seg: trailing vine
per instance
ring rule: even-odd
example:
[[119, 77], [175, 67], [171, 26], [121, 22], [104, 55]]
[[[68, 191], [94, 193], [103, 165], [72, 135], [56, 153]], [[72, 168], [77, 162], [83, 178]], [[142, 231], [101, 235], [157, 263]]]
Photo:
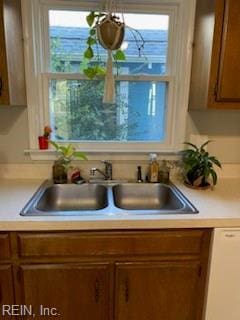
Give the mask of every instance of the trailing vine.
[[[85, 74], [89, 79], [93, 79], [97, 76], [101, 76], [105, 75], [106, 71], [104, 64], [101, 60], [98, 47], [99, 45], [96, 28], [98, 23], [109, 15], [109, 13], [97, 12], [92, 11], [86, 18], [86, 20], [89, 26], [89, 34], [87, 40], [86, 39], [87, 48], [84, 52], [84, 61], [82, 62], [84, 75]], [[125, 61], [126, 57], [124, 53], [121, 49], [112, 51], [112, 57], [115, 62], [120, 61]], [[96, 46], [97, 50], [97, 54], [95, 54], [93, 46]], [[116, 22], [119, 18], [116, 16], [112, 16]], [[94, 66], [89, 64], [94, 61]], [[97, 60], [92, 60], [97, 57]]]

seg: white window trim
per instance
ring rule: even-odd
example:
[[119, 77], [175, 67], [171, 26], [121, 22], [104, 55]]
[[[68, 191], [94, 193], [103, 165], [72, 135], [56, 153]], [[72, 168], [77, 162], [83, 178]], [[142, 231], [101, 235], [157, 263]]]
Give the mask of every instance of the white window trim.
[[[161, 80], [169, 82], [169, 99], [168, 103], [170, 107], [168, 111], [166, 127], [167, 126], [166, 134], [167, 138], [164, 143], [140, 142], [141, 143], [131, 142], [124, 143], [122, 142], [76, 142], [76, 148], [91, 154], [97, 154], [104, 157], [105, 153], [114, 154], [132, 154], [133, 158], [139, 159], [139, 154], [147, 154], [151, 152], [170, 154], [174, 154], [182, 148], [182, 142], [184, 141], [188, 102], [191, 64], [194, 21], [196, 0], [174, 0], [176, 1], [152, 0], [150, 4], [148, 1], [139, 0], [136, 2], [131, 0], [131, 4], [126, 4], [127, 12], [138, 10], [140, 12], [156, 12], [156, 5], [161, 4], [161, 13], [162, 11], [178, 18], [172, 20], [178, 22], [170, 27], [174, 29], [169, 34], [173, 36], [169, 39], [169, 57], [173, 70], [169, 70], [169, 75], [163, 76], [156, 76], [156, 80]], [[42, 28], [43, 25], [48, 25], [48, 21], [41, 21], [41, 16], [46, 17], [46, 10], [54, 6], [59, 9], [63, 9], [67, 6], [74, 10], [81, 6], [81, 9], [96, 9], [98, 1], [94, 0], [85, 2], [68, 0], [22, 0], [23, 27], [27, 90], [28, 111], [29, 125], [29, 152], [33, 159], [49, 159], [51, 151], [43, 152], [38, 151], [38, 144], [37, 137], [42, 134], [43, 126], [49, 123], [48, 100], [48, 80], [51, 74], [46, 69], [46, 59], [49, 49], [44, 39], [48, 39], [47, 28]], [[57, 73], [53, 76], [59, 79], [68, 77], [72, 79], [80, 79], [84, 76], [77, 74], [67, 74], [62, 75]], [[133, 76], [121, 76], [122, 78], [131, 80]], [[176, 50], [172, 50], [173, 43], [177, 43]], [[45, 57], [38, 54], [43, 49]], [[176, 77], [170, 76], [176, 72]], [[128, 1], [121, 1], [124, 5]], [[139, 79], [134, 75], [134, 80]], [[145, 77], [139, 77], [140, 81]], [[39, 19], [34, 19], [37, 15]], [[43, 44], [44, 48], [39, 47]]]

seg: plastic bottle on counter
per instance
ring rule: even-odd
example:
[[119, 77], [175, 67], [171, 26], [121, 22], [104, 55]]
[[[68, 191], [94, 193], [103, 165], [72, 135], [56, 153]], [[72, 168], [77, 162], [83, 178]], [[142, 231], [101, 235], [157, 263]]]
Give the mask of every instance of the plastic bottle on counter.
[[153, 153], [151, 153], [150, 156], [150, 161], [148, 173], [148, 182], [154, 183], [158, 182], [159, 174], [159, 165], [157, 161], [157, 154]]
[[167, 161], [165, 160], [163, 160], [160, 166], [159, 173], [159, 182], [167, 184], [169, 183], [170, 170], [167, 164]]

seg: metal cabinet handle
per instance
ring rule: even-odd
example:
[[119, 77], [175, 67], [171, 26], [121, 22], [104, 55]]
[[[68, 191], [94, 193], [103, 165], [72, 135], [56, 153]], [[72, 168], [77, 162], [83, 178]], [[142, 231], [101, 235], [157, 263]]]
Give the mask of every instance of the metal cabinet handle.
[[2, 77], [0, 77], [0, 97], [2, 94], [3, 84]]
[[124, 280], [124, 290], [125, 302], [127, 303], [129, 300], [130, 293], [129, 284], [129, 280], [130, 279], [126, 278]]
[[95, 282], [95, 287], [94, 285], [95, 293], [95, 302], [98, 303], [100, 299], [100, 283], [98, 279], [96, 279]]

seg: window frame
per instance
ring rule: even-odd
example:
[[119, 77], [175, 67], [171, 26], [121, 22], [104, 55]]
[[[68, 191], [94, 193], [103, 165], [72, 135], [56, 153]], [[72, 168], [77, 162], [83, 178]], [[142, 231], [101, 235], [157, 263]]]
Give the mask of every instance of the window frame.
[[[195, 7], [197, 0], [178, 0], [172, 1], [156, 0], [152, 0], [150, 5], [145, 1], [141, 0], [128, 2], [123, 0], [124, 7], [124, 11], [129, 12], [168, 14], [170, 16], [169, 23], [168, 62], [168, 74], [164, 75], [146, 75], [142, 76], [136, 75], [124, 75], [118, 76], [116, 80], [153, 81], [163, 81], [168, 83], [168, 102], [166, 121], [166, 140], [163, 142], [109, 142], [73, 142], [76, 148], [89, 153], [95, 153], [99, 154], [110, 153], [120, 153], [124, 154], [129, 153], [134, 155], [152, 152], [174, 154], [180, 149], [185, 135], [185, 125], [187, 113], [190, 76]], [[37, 138], [42, 132], [44, 126], [49, 123], [48, 90], [49, 79], [87, 79], [84, 75], [73, 73], [52, 73], [48, 71], [49, 61], [49, 52], [48, 11], [52, 9], [57, 10], [87, 10], [87, 11], [99, 9], [99, 2], [94, 0], [90, 1], [42, 0], [22, 0], [23, 23], [27, 89], [30, 147], [30, 154], [33, 159], [43, 158], [43, 155], [39, 156], [39, 152], [34, 152], [38, 147]], [[46, 160], [50, 154], [46, 154]]]

